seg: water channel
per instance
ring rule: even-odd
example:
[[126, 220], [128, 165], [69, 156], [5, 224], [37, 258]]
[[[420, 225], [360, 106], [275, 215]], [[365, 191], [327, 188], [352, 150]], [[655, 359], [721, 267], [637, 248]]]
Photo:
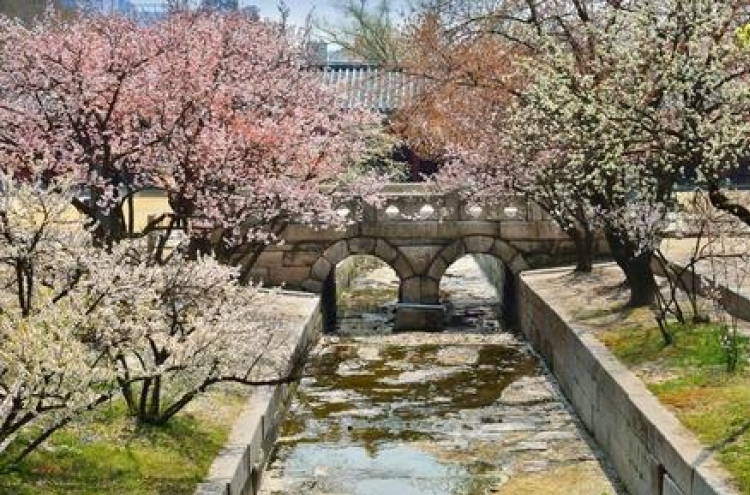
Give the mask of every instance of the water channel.
[[339, 297], [339, 335], [323, 337], [309, 364], [282, 430], [274, 456], [264, 477], [262, 495], [474, 495], [494, 494], [621, 495], [625, 493], [538, 361], [518, 336], [502, 328], [495, 316], [498, 303], [497, 293], [484, 277], [474, 259], [466, 256], [452, 266], [441, 283], [441, 290], [451, 309], [450, 326], [441, 333], [393, 333], [390, 326], [397, 285], [395, 275], [388, 267], [374, 268], [352, 280], [351, 287]]

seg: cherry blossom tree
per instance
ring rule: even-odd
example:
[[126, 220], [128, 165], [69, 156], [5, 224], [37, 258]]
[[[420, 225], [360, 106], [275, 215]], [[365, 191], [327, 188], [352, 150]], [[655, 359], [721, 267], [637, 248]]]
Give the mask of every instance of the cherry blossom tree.
[[133, 228], [133, 194], [148, 185], [165, 189], [173, 212], [155, 220], [146, 233], [158, 223], [185, 224], [197, 245], [208, 245], [226, 260], [249, 255], [236, 247], [260, 249], [290, 221], [326, 223], [338, 221], [332, 210], [330, 192], [340, 186], [348, 165], [360, 155], [363, 128], [374, 123], [372, 116], [360, 110], [345, 110], [323, 84], [319, 72], [305, 70], [303, 42], [289, 27], [255, 22], [243, 15], [222, 15], [205, 12], [182, 12], [167, 17], [163, 22], [146, 25], [124, 18], [92, 15], [69, 21], [50, 16], [33, 30], [5, 21], [0, 42], [0, 152], [6, 169], [16, 177], [41, 179], [67, 173], [85, 185], [91, 199], [75, 201], [76, 206], [96, 224], [98, 241], [107, 245], [138, 235]]
[[[411, 49], [402, 61], [405, 70], [424, 77], [426, 89], [421, 96], [397, 116], [397, 128], [406, 138], [424, 154], [442, 156], [448, 164], [438, 178], [446, 187], [470, 185], [468, 193], [473, 201], [495, 201], [511, 194], [523, 194], [533, 199], [567, 232], [576, 246], [577, 271], [590, 271], [592, 264], [595, 219], [589, 207], [575, 194], [576, 178], [565, 173], [553, 162], [564, 159], [563, 155], [532, 139], [521, 145], [510, 140], [507, 131], [513, 103], [530, 79], [523, 71], [524, 62], [536, 51], [530, 47], [526, 28], [518, 28], [519, 20], [510, 21], [518, 12], [518, 2], [478, 2], [448, 1], [444, 2], [425, 2], [424, 9], [410, 27]], [[541, 154], [546, 156], [547, 172], [524, 166]]]
[[161, 264], [153, 262], [146, 251], [132, 247], [121, 249], [127, 242], [116, 247], [118, 263], [109, 264], [97, 274], [107, 280], [118, 280], [116, 287], [93, 286], [88, 289], [88, 298], [99, 301], [99, 313], [109, 324], [95, 328], [92, 338], [98, 348], [106, 349], [112, 360], [118, 384], [131, 414], [141, 422], [158, 425], [164, 424], [202, 392], [219, 383], [231, 382], [252, 386], [276, 384], [290, 381], [299, 368], [299, 363], [291, 362], [293, 353], [292, 338], [278, 314], [272, 315], [273, 293], [238, 284], [236, 270], [207, 257], [192, 261], [177, 253]]
[[278, 314], [270, 315], [272, 294], [237, 282], [238, 271], [205, 256], [193, 261], [176, 251], [158, 263], [140, 240], [123, 240], [108, 250], [100, 249], [71, 204], [74, 189], [67, 183], [32, 184], [7, 178], [0, 196], [0, 365], [0, 464], [10, 464], [24, 457], [58, 429], [121, 392], [130, 412], [141, 422], [164, 424], [207, 388], [223, 382], [263, 385], [290, 381], [299, 370]]
[[[657, 215], [639, 215], [633, 209], [638, 205], [649, 205], [649, 211], [664, 214], [672, 208], [675, 182], [695, 174], [714, 184], [747, 154], [748, 96], [746, 51], [734, 33], [744, 22], [744, 2], [681, 1], [611, 2], [507, 2], [504, 8], [450, 26], [464, 29], [464, 39], [477, 32], [520, 55], [515, 64], [508, 65], [508, 74], [496, 83], [510, 103], [489, 97], [483, 107], [488, 111], [456, 118], [480, 127], [482, 121], [489, 123], [470, 146], [463, 146], [465, 157], [458, 162], [454, 176], [473, 175], [480, 190], [525, 190], [554, 216], [568, 210], [582, 215], [564, 215], [579, 222], [590, 217], [603, 227], [613, 256], [625, 273], [631, 292], [631, 305], [650, 304], [656, 289], [650, 265], [654, 244], [659, 238], [658, 226], [665, 222]], [[647, 232], [653, 235], [647, 243], [642, 234]]]
[[92, 240], [89, 233], [80, 228], [80, 222], [71, 218], [70, 195], [52, 193], [36, 185], [18, 185], [5, 180], [0, 198], [0, 364], [0, 465], [4, 468], [22, 458], [58, 429], [82, 413], [109, 399], [115, 391], [115, 375], [108, 361], [106, 350], [91, 347], [87, 341], [88, 329], [100, 323], [89, 299], [72, 296], [73, 289], [86, 277], [91, 263]]

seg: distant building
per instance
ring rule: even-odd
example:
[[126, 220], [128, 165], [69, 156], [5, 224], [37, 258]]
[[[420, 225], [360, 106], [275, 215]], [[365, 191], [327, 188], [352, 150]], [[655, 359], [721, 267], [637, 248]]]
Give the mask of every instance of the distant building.
[[[337, 94], [341, 105], [346, 108], [364, 107], [382, 114], [387, 120], [396, 112], [417, 102], [426, 87], [426, 81], [420, 76], [409, 74], [397, 68], [386, 68], [365, 62], [335, 61], [329, 59], [326, 63], [311, 63], [310, 70], [319, 70], [322, 74], [323, 82]], [[391, 160], [404, 163], [410, 181], [423, 181], [424, 177], [434, 174], [439, 168], [440, 164], [432, 159], [422, 155], [404, 143], [392, 151]]]
[[252, 19], [256, 21], [260, 20], [260, 8], [254, 5], [249, 6], [241, 7], [240, 11]]
[[307, 57], [309, 65], [325, 65], [328, 61], [328, 45], [326, 42], [316, 41], [312, 41], [307, 43]]
[[[60, 5], [64, 8], [70, 10], [93, 11], [108, 14], [118, 14], [133, 15], [145, 22], [156, 21], [164, 17], [169, 10], [169, 2], [165, 0], [155, 0], [147, 2], [130, 0], [60, 0]], [[254, 5], [239, 7], [239, 0], [180, 0], [177, 4], [190, 8], [200, 7], [206, 9], [224, 12], [237, 11], [241, 12], [255, 20], [260, 20], [260, 9]]]
[[134, 4], [131, 14], [133, 14], [139, 22], [146, 24], [159, 21], [167, 15], [168, 11], [168, 6], [166, 2], [162, 1], [155, 2]]
[[360, 62], [337, 62], [329, 61], [322, 63], [311, 63], [311, 68], [322, 72], [324, 83], [337, 93], [343, 106], [347, 108], [362, 106], [387, 115], [391, 114], [397, 110], [414, 102], [419, 96], [425, 85], [425, 81], [420, 77], [405, 73], [400, 70], [383, 68], [377, 65]]
[[64, 9], [91, 11], [105, 13], [109, 13], [130, 14], [134, 13], [136, 9], [134, 4], [129, 0], [61, 0], [60, 4]]
[[221, 11], [235, 11], [239, 9], [239, 4], [238, 0], [201, 0], [201, 7], [207, 9]]

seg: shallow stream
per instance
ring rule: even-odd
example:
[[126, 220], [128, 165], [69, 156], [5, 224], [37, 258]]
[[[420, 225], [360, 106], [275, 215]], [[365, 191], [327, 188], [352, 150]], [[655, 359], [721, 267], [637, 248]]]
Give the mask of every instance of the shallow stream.
[[449, 327], [441, 333], [391, 333], [395, 275], [381, 267], [353, 280], [351, 289], [340, 295], [339, 335], [323, 337], [309, 365], [283, 428], [274, 457], [266, 473], [262, 493], [266, 495], [462, 495], [513, 494], [598, 495], [623, 493], [557, 390], [536, 359], [516, 335], [502, 329], [493, 314], [499, 299], [472, 257], [459, 260], [446, 275], [440, 287], [452, 310]]

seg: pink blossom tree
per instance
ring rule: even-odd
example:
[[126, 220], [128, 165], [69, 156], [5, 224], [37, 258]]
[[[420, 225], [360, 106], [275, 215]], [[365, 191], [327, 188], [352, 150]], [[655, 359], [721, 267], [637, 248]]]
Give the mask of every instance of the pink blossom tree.
[[145, 231], [165, 221], [171, 226], [185, 222], [195, 244], [209, 245], [226, 259], [238, 259], [257, 249], [280, 232], [289, 221], [329, 223], [338, 220], [332, 212], [331, 193], [341, 184], [348, 166], [360, 154], [363, 128], [375, 122], [367, 112], [345, 109], [323, 85], [319, 72], [305, 70], [303, 45], [297, 33], [283, 26], [254, 22], [246, 17], [199, 12], [175, 14], [156, 24], [145, 26], [124, 18], [87, 16], [69, 21], [50, 16], [33, 30], [5, 21], [0, 42], [0, 155], [5, 169], [17, 177], [40, 178], [69, 173], [86, 186], [91, 198], [74, 202], [97, 226], [97, 238], [106, 245], [137, 234], [133, 227], [133, 194], [143, 187], [154, 186], [166, 190], [173, 213], [157, 219]]

